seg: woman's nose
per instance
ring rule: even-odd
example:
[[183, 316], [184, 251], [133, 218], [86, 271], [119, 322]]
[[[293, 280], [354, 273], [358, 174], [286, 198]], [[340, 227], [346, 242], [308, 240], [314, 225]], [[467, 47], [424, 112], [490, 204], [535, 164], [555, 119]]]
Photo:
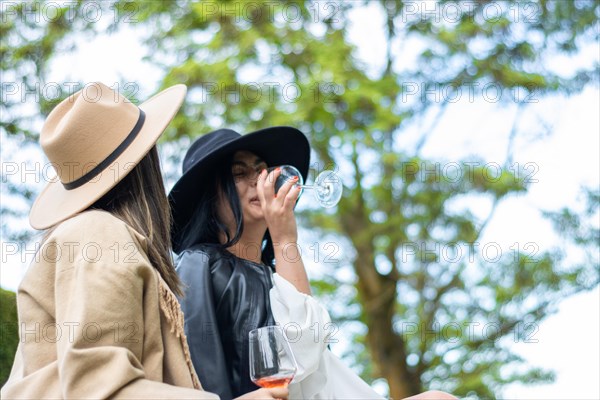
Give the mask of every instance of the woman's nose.
[[249, 175], [249, 182], [252, 186], [256, 186], [257, 184], [258, 178], [260, 174], [261, 171], [252, 171]]

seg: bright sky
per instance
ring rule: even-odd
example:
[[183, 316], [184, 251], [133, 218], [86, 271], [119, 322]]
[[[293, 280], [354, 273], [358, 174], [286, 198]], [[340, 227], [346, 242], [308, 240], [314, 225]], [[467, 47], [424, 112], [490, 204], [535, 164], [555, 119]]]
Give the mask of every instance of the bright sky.
[[[533, 129], [542, 119], [553, 127], [553, 133], [542, 140], [520, 139], [515, 144], [514, 160], [522, 165], [529, 162], [537, 167], [535, 175], [539, 182], [534, 183], [526, 196], [507, 200], [500, 206], [494, 219], [487, 228], [485, 240], [498, 242], [506, 249], [513, 243], [535, 242], [542, 246], [558, 245], [557, 239], [540, 216], [540, 209], [553, 210], [563, 206], [580, 206], [579, 189], [582, 185], [596, 187], [600, 186], [600, 95], [597, 87], [590, 87], [580, 94], [568, 98], [562, 96], [542, 100], [522, 117], [525, 124]], [[535, 335], [539, 343], [516, 343], [513, 348], [532, 365], [553, 369], [557, 374], [556, 383], [536, 387], [510, 386], [505, 393], [505, 399], [599, 399], [600, 353], [600, 292], [597, 287], [594, 291], [569, 298], [560, 304], [557, 314], [545, 320]], [[426, 156], [448, 162], [461, 160], [473, 155], [491, 162], [501, 163], [505, 160], [507, 138], [515, 113], [515, 106], [502, 107], [480, 100], [473, 102], [459, 101], [449, 109], [443, 120], [433, 132], [422, 153]], [[49, 81], [80, 80], [85, 82], [102, 81], [109, 84], [120, 81], [143, 82], [145, 90], [140, 97], [146, 97], [154, 92], [161, 76], [160, 71], [140, 61], [145, 54], [138, 42], [139, 32], [98, 37], [73, 54], [67, 54], [57, 57]], [[382, 34], [383, 20], [372, 4], [351, 17], [355, 21], [349, 38], [359, 46], [359, 56], [367, 62], [381, 59], [385, 51], [377, 37]], [[26, 263], [16, 266], [13, 258], [9, 264], [3, 257], [0, 276], [3, 287], [15, 290], [26, 268]], [[598, 61], [598, 46], [585, 56]], [[485, 207], [473, 204], [474, 213], [485, 212]]]

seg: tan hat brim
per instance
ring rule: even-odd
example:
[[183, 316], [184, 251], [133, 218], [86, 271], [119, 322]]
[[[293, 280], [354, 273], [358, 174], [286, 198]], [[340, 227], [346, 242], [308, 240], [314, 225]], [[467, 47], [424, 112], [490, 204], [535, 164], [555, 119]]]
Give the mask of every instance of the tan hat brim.
[[154, 145], [179, 109], [184, 99], [187, 89], [185, 85], [180, 84], [171, 87], [157, 94], [139, 106], [145, 112], [145, 121], [140, 131], [133, 142], [104, 170], [89, 182], [77, 188], [70, 190], [66, 190], [61, 182], [57, 179], [46, 186], [34, 202], [29, 215], [29, 221], [32, 227], [39, 230], [48, 228], [86, 209], [103, 196], [128, 174], [150, 150]]

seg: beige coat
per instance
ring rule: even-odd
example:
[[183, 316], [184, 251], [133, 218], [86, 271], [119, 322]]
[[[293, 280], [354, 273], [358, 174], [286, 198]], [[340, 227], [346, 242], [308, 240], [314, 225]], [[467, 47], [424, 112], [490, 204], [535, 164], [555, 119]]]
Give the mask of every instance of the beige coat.
[[25, 398], [30, 399], [53, 398], [90, 398], [217, 399], [216, 395], [196, 389], [201, 388], [191, 363], [182, 324], [183, 320], [177, 300], [147, 258], [145, 241], [141, 235], [119, 219], [104, 211], [88, 211], [63, 222], [54, 230], [38, 252], [18, 290], [18, 305], [20, 340], [10, 378], [1, 391], [1, 399]]

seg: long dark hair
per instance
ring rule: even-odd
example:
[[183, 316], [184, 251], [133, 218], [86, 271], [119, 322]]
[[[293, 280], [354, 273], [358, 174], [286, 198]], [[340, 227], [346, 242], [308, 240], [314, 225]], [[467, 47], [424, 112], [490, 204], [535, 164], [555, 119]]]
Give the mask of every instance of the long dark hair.
[[171, 213], [162, 178], [159, 156], [155, 145], [144, 158], [113, 188], [89, 208], [108, 211], [122, 220], [145, 237], [148, 243], [148, 257], [151, 263], [158, 271], [173, 292], [178, 296], [182, 296], [181, 282], [174, 268], [170, 246]]
[[[202, 182], [198, 182], [198, 186], [201, 190], [195, 209], [189, 222], [182, 230], [181, 249], [187, 249], [198, 244], [209, 244], [224, 250], [236, 244], [239, 240], [244, 229], [243, 220], [243, 213], [231, 169], [232, 156], [228, 156], [215, 166]], [[261, 260], [265, 265], [274, 266], [274, 252], [273, 245], [268, 229], [261, 243]], [[219, 217], [219, 204], [223, 200], [231, 209], [235, 223], [235, 232], [231, 234], [227, 226]], [[221, 237], [227, 238], [224, 244], [220, 242]]]

